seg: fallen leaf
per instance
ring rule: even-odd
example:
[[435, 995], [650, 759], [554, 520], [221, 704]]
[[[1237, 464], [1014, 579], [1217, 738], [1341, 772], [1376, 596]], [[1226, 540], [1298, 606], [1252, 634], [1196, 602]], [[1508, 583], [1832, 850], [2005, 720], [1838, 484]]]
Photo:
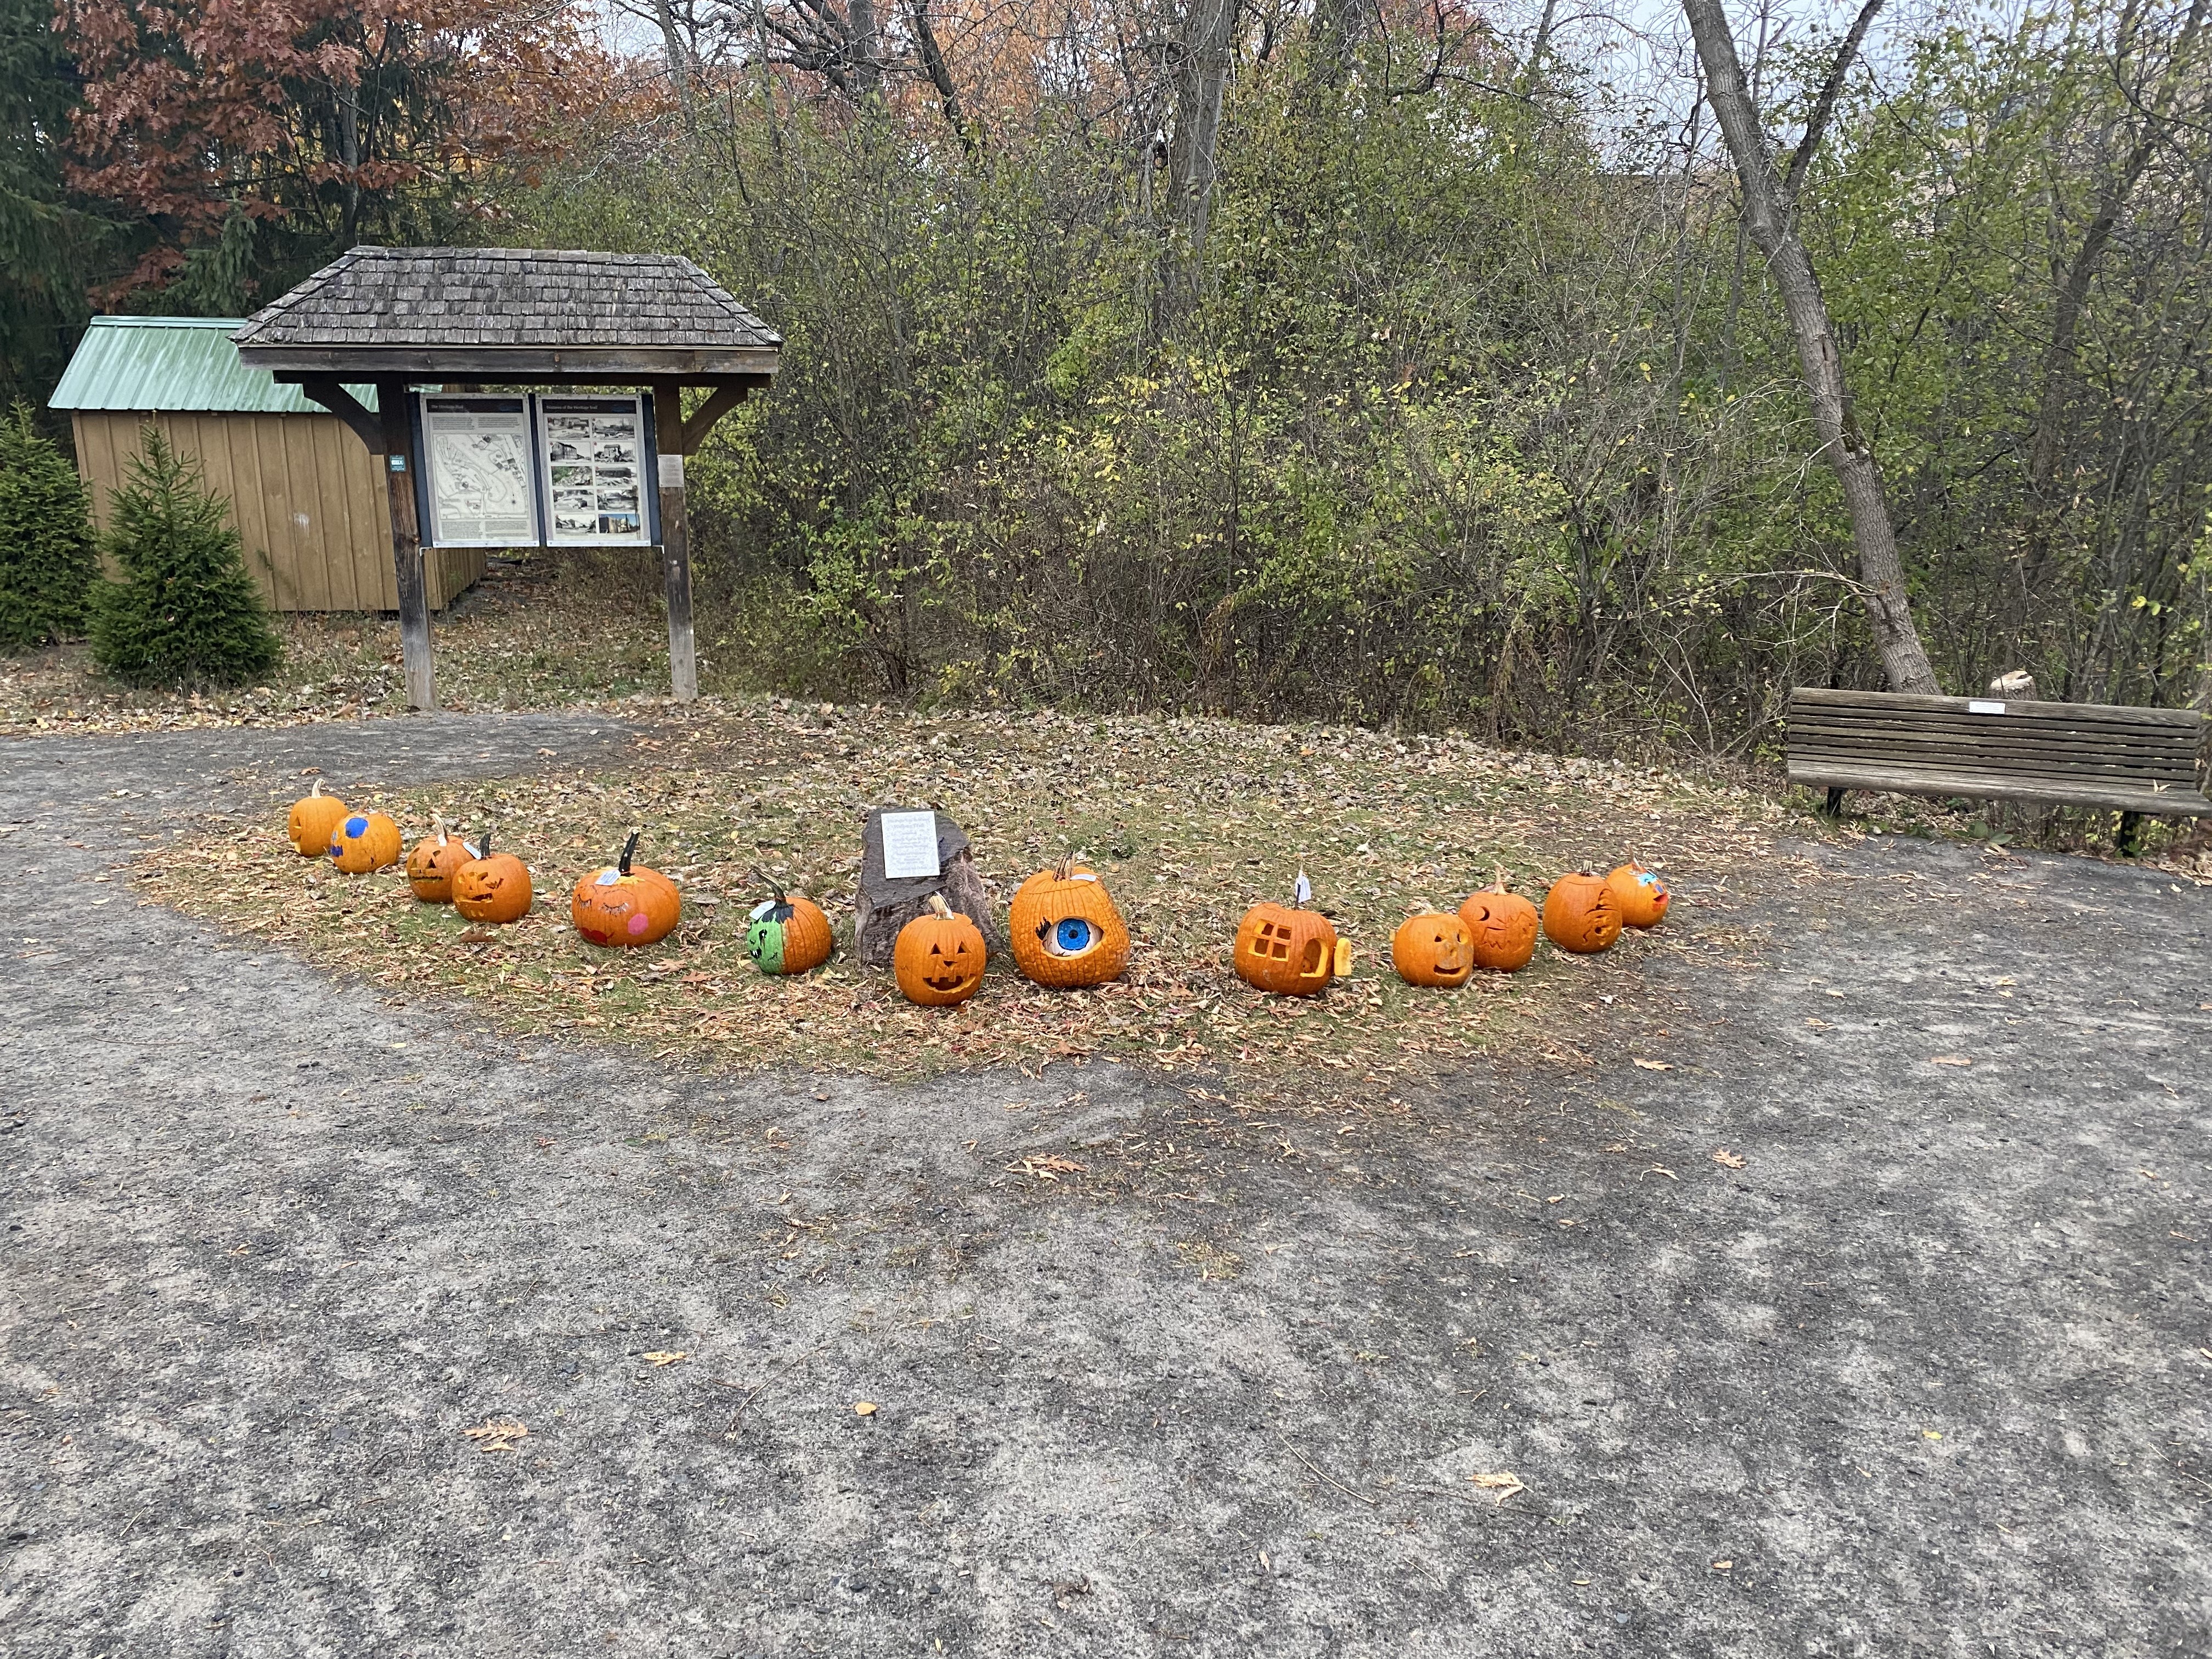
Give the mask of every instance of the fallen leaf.
[[1471, 1482], [1480, 1487], [1497, 1492], [1495, 1503], [1499, 1505], [1514, 1494], [1527, 1489], [1518, 1477], [1510, 1472], [1479, 1473], [1468, 1476]]
[[1716, 1164], [1732, 1170], [1740, 1170], [1745, 1168], [1747, 1160], [1741, 1155], [1725, 1148], [1716, 1149], [1711, 1156]]
[[1632, 1061], [1633, 1065], [1639, 1068], [1656, 1071], [1666, 1071], [1673, 1069], [1670, 1063], [1636, 1057]]
[[1970, 1066], [1973, 1062], [1969, 1057], [1953, 1054], [1932, 1056], [1929, 1063], [1951, 1066], [1964, 1067]]
[[1056, 1181], [1061, 1174], [1085, 1173], [1087, 1166], [1080, 1163], [1056, 1156], [1025, 1157], [1018, 1163], [1006, 1166], [1008, 1171], [1038, 1176], [1048, 1181]]
[[673, 1351], [670, 1352], [647, 1352], [641, 1357], [654, 1366], [666, 1366], [689, 1358], [688, 1351]]
[[1723, 1559], [1714, 1561], [1711, 1565], [1712, 1570], [1719, 1571], [1727, 1571], [1731, 1570], [1733, 1565], [1732, 1559]]
[[1923, 1429], [1921, 1432], [1923, 1438], [1930, 1441], [1940, 1441], [1944, 1437], [1942, 1433], [1937, 1431]]
[[1647, 1172], [1659, 1173], [1669, 1179], [1679, 1182], [1680, 1177], [1668, 1168], [1654, 1164]]
[[471, 927], [463, 931], [458, 937], [460, 943], [474, 945], [495, 942], [499, 935], [494, 931], [478, 927]]
[[856, 1414], [862, 1417], [868, 1417], [876, 1414], [878, 1408], [876, 1402], [863, 1401], [855, 1403], [854, 1409]]
[[479, 1450], [486, 1453], [520, 1450], [516, 1443], [531, 1432], [520, 1420], [488, 1419], [483, 1425], [464, 1431], [465, 1437], [477, 1443]]

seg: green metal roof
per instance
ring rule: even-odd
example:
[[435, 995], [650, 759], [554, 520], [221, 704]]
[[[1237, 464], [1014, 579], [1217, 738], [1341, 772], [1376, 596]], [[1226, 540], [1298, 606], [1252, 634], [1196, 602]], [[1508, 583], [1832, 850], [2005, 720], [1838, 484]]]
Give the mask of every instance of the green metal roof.
[[[295, 386], [277, 384], [268, 371], [245, 368], [229, 336], [243, 325], [240, 319], [101, 315], [92, 319], [50, 401], [55, 410], [327, 414]], [[378, 407], [374, 386], [349, 386], [354, 396], [372, 412]]]

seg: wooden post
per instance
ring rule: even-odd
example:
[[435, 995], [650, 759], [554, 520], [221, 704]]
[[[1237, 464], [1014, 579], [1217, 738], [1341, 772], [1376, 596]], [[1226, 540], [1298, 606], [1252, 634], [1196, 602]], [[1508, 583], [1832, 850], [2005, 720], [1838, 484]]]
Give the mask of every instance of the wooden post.
[[667, 616], [672, 697], [680, 703], [696, 700], [697, 685], [684, 477], [686, 445], [679, 386], [673, 382], [655, 382], [653, 392], [656, 439], [659, 452], [659, 471], [661, 548]]
[[426, 580], [417, 521], [410, 426], [411, 404], [404, 380], [379, 380], [378, 392], [408, 704], [411, 710], [429, 711], [436, 708]]

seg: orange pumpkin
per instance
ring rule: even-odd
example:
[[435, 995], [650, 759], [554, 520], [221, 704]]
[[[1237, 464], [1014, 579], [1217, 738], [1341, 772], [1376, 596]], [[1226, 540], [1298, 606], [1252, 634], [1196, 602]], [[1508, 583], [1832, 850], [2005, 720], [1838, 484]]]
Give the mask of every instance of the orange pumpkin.
[[1657, 875], [1632, 860], [1611, 871], [1606, 881], [1620, 909], [1624, 925], [1638, 928], [1656, 927], [1664, 918], [1672, 896], [1665, 882]]
[[1418, 913], [1401, 923], [1392, 938], [1392, 964], [1401, 978], [1413, 985], [1455, 988], [1467, 982], [1475, 965], [1469, 929], [1458, 915], [1431, 910]]
[[681, 921], [681, 894], [673, 881], [660, 872], [632, 864], [641, 832], [633, 832], [623, 849], [616, 866], [603, 868], [580, 879], [572, 892], [571, 921], [580, 934], [590, 942], [605, 947], [642, 945], [656, 943], [674, 929]]
[[1596, 953], [1609, 949], [1620, 935], [1621, 912], [1606, 878], [1590, 871], [1581, 871], [1561, 877], [1551, 888], [1543, 908], [1543, 933], [1561, 948], [1579, 954]]
[[804, 895], [788, 894], [775, 886], [774, 897], [756, 906], [750, 913], [744, 941], [746, 952], [763, 973], [778, 975], [805, 974], [828, 959], [834, 948], [834, 937], [829, 920], [820, 908]]
[[1473, 957], [1477, 965], [1486, 969], [1511, 973], [1527, 966], [1533, 957], [1540, 929], [1538, 908], [1528, 899], [1506, 890], [1502, 877], [1498, 883], [1469, 896], [1457, 912], [1469, 931]]
[[1286, 907], [1272, 902], [1263, 902], [1249, 908], [1240, 922], [1233, 952], [1233, 966], [1239, 977], [1261, 990], [1278, 994], [1311, 995], [1324, 990], [1337, 972], [1349, 970], [1348, 949], [1341, 948], [1332, 924], [1318, 912]]
[[408, 856], [406, 870], [410, 887], [418, 898], [429, 902], [449, 902], [452, 899], [452, 877], [462, 866], [479, 855], [465, 841], [448, 836], [442, 818], [434, 814], [434, 835], [420, 839]]
[[1009, 906], [1009, 932], [1017, 969], [1034, 982], [1056, 989], [1098, 985], [1120, 976], [1127, 963], [1130, 945], [1127, 930], [1105, 886], [1095, 871], [1076, 863], [1071, 855], [1052, 868], [1041, 871], [1022, 884]]
[[382, 812], [349, 815], [334, 828], [328, 848], [337, 869], [346, 873], [368, 873], [399, 861], [404, 842], [397, 823]]
[[951, 1006], [965, 1001], [979, 989], [988, 951], [982, 933], [972, 920], [951, 909], [939, 894], [932, 894], [927, 912], [904, 925], [895, 941], [893, 967], [897, 988], [911, 1001], [923, 1006]]
[[514, 854], [491, 851], [491, 832], [488, 829], [480, 838], [480, 856], [459, 866], [452, 878], [452, 897], [456, 912], [471, 921], [501, 924], [515, 921], [530, 911], [533, 894], [527, 867]]
[[319, 779], [312, 786], [310, 794], [294, 803], [288, 817], [287, 836], [297, 853], [305, 857], [320, 857], [329, 853], [337, 829], [349, 815], [347, 805], [337, 796], [323, 794]]

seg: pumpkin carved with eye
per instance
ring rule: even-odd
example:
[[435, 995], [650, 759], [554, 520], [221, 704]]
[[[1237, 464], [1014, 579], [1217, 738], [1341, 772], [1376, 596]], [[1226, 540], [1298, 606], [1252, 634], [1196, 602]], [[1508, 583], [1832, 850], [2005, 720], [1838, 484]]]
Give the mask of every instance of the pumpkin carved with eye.
[[1425, 910], [1410, 917], [1395, 932], [1391, 946], [1393, 965], [1403, 981], [1419, 986], [1455, 988], [1467, 983], [1475, 967], [1472, 940], [1466, 923], [1455, 914]]
[[1511, 973], [1527, 966], [1534, 956], [1540, 929], [1539, 911], [1531, 901], [1505, 890], [1502, 875], [1498, 884], [1471, 895], [1460, 907], [1459, 915], [1469, 930], [1472, 953], [1477, 966], [1488, 970]]
[[532, 881], [526, 865], [512, 854], [493, 852], [490, 830], [487, 829], [480, 838], [480, 856], [461, 866], [452, 878], [453, 902], [457, 912], [471, 921], [500, 924], [514, 922], [529, 912], [532, 898]]
[[1656, 927], [1665, 918], [1671, 895], [1666, 884], [1658, 875], [1632, 860], [1611, 871], [1606, 879], [1626, 926], [1642, 929]]
[[892, 969], [898, 988], [908, 1000], [923, 1006], [951, 1006], [965, 1001], [979, 989], [988, 953], [985, 939], [973, 921], [951, 909], [939, 893], [929, 896], [929, 910], [904, 925], [896, 939]]
[[788, 894], [777, 886], [773, 898], [753, 907], [744, 939], [745, 951], [763, 974], [792, 975], [806, 973], [827, 960], [835, 946], [831, 927], [823, 911], [805, 895]]
[[1324, 990], [1335, 975], [1350, 971], [1349, 942], [1340, 942], [1331, 922], [1318, 912], [1264, 901], [1249, 909], [1240, 922], [1233, 950], [1232, 964], [1240, 979], [1259, 989], [1280, 995], [1314, 995]]
[[1130, 950], [1127, 932], [1107, 890], [1097, 872], [1070, 858], [1024, 880], [1010, 902], [1008, 923], [1016, 968], [1030, 981], [1055, 989], [1096, 986], [1118, 977], [1126, 967]]
[[579, 882], [572, 892], [571, 918], [577, 931], [587, 941], [605, 947], [647, 945], [664, 939], [682, 920], [681, 894], [672, 880], [660, 872], [632, 862], [641, 831], [631, 833], [615, 866], [599, 869]]
[[347, 816], [332, 830], [329, 849], [336, 869], [347, 873], [368, 873], [399, 861], [402, 851], [402, 836], [397, 823], [382, 812], [373, 812]]
[[1605, 878], [1586, 870], [1563, 876], [1551, 887], [1543, 908], [1543, 927], [1546, 936], [1564, 950], [1578, 954], [1593, 954], [1608, 950], [1620, 937], [1622, 925], [1621, 911]]
[[320, 857], [328, 854], [338, 827], [349, 815], [346, 804], [337, 797], [323, 793], [319, 779], [312, 786], [310, 794], [297, 800], [289, 811], [286, 835], [297, 853], [305, 857]]
[[429, 902], [451, 902], [453, 876], [462, 866], [478, 856], [477, 850], [461, 839], [448, 836], [441, 817], [434, 814], [434, 834], [419, 840], [407, 858], [406, 872], [411, 889], [418, 898]]

